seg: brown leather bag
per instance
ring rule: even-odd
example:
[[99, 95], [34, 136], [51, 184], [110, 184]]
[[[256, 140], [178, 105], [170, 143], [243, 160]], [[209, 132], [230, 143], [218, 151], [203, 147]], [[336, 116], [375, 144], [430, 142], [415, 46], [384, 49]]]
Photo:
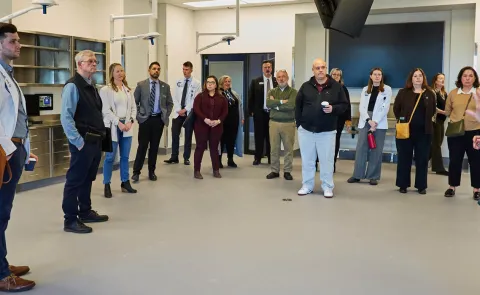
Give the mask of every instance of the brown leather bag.
[[[0, 146], [0, 189], [4, 183], [5, 184], [6, 184], [10, 182], [12, 178], [12, 173], [11, 168], [7, 159], [7, 155], [2, 146]], [[7, 181], [5, 182], [3, 181], [4, 177], [4, 173], [8, 173], [9, 177]]]

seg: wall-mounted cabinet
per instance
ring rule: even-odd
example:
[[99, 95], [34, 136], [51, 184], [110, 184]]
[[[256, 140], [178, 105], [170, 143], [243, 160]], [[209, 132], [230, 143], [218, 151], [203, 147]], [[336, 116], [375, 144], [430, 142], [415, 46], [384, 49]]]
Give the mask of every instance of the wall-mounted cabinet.
[[95, 52], [99, 63], [97, 66], [98, 71], [93, 78], [96, 84], [104, 86], [108, 78], [105, 69], [108, 59], [109, 46], [108, 42], [104, 41], [86, 39], [70, 36], [31, 32], [19, 32], [20, 40], [22, 47], [20, 57], [14, 63], [15, 78], [21, 86], [63, 86], [68, 79], [76, 72], [74, 57], [79, 51], [88, 49]]

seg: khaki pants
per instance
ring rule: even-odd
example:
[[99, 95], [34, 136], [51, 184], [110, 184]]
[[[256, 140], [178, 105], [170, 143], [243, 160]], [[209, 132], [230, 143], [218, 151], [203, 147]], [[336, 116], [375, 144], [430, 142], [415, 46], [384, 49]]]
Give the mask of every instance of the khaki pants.
[[281, 143], [283, 143], [285, 153], [284, 156], [284, 171], [289, 173], [292, 171], [293, 155], [293, 151], [295, 138], [295, 134], [296, 126], [294, 122], [283, 123], [271, 121], [269, 123], [269, 131], [271, 147], [271, 171], [279, 174], [280, 168], [280, 157]]

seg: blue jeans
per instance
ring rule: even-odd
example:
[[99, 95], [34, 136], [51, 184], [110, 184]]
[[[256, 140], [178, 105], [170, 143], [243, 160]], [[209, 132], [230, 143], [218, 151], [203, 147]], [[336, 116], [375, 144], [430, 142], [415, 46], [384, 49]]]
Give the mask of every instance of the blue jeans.
[[298, 129], [298, 138], [302, 163], [302, 185], [312, 191], [315, 185], [315, 176], [316, 172], [315, 163], [318, 156], [320, 167], [320, 179], [322, 182], [321, 186], [323, 190], [328, 189], [333, 190], [334, 186], [333, 178], [334, 166], [336, 131], [315, 133], [305, 130], [301, 125]]
[[113, 150], [112, 152], [106, 154], [104, 162], [103, 171], [104, 177], [103, 184], [110, 184], [112, 175], [113, 165], [116, 155], [118, 148], [120, 148], [120, 170], [121, 182], [125, 182], [129, 180], [129, 156], [131, 148], [132, 142], [132, 137], [124, 137], [122, 132], [117, 128], [117, 142], [112, 142]]

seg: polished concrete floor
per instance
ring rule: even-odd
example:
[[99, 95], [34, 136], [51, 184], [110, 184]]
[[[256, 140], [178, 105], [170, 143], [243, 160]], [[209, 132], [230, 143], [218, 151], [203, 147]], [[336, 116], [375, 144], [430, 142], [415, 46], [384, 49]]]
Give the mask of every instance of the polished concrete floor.
[[448, 182], [445, 176], [430, 175], [428, 195], [420, 195], [413, 191], [405, 195], [397, 193], [394, 186], [395, 166], [385, 163], [382, 182], [376, 188], [365, 184], [346, 184], [354, 165], [352, 161], [339, 161], [334, 199], [324, 199], [318, 192], [304, 197], [295, 194], [301, 185], [300, 159], [295, 159], [294, 181], [264, 179], [269, 170], [266, 164], [254, 168], [251, 155], [237, 161], [239, 169], [222, 169], [223, 179], [212, 178], [208, 154], [205, 154], [204, 180], [193, 180], [192, 166], [162, 164], [165, 157], [159, 157], [158, 182], [150, 182], [143, 174], [135, 195], [121, 194], [119, 188], [118, 172], [114, 172], [113, 199], [104, 199], [100, 174], [95, 184], [92, 198], [95, 210], [110, 215], [110, 222], [93, 225], [95, 231], [87, 236], [62, 232], [62, 184], [17, 194], [7, 235], [10, 263], [31, 266], [32, 272], [25, 277], [37, 281], [37, 287], [28, 294], [70, 294], [119, 295], [123, 294], [214, 295], [293, 295], [327, 294], [404, 295], [463, 295], [478, 294], [480, 287], [478, 276], [480, 272], [480, 207], [472, 199], [468, 174], [463, 176], [464, 184], [457, 192], [457, 197], [448, 200], [442, 196]]

